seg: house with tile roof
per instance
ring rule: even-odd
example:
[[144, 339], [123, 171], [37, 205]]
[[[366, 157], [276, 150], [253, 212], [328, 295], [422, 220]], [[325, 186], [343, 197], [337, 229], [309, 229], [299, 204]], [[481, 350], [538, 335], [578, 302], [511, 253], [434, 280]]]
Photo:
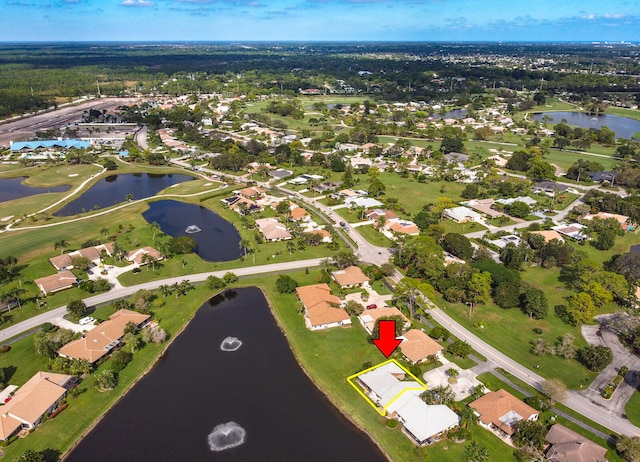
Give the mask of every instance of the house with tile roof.
[[561, 462], [607, 462], [606, 455], [607, 449], [574, 432], [560, 424], [555, 424], [549, 430], [545, 438], [549, 445], [545, 450], [545, 455], [547, 460]]
[[421, 330], [415, 329], [410, 329], [400, 337], [403, 341], [400, 345], [400, 349], [404, 356], [413, 364], [421, 363], [431, 356], [440, 356], [440, 360], [442, 359], [441, 354], [443, 347]]
[[115, 243], [111, 242], [105, 244], [101, 244], [84, 248], [64, 254], [53, 257], [49, 259], [50, 263], [58, 270], [69, 270], [73, 268], [72, 262], [72, 258], [77, 257], [83, 257], [87, 258], [95, 264], [99, 261], [104, 253], [108, 256], [112, 255]]
[[73, 285], [77, 283], [77, 279], [75, 275], [69, 271], [65, 270], [53, 275], [41, 278], [35, 279], [34, 282], [41, 292], [45, 295], [73, 287]]
[[339, 307], [341, 301], [338, 297], [331, 294], [328, 284], [323, 283], [313, 285], [297, 287], [295, 292], [305, 308], [305, 313], [304, 317], [306, 326], [311, 330], [318, 330], [336, 327], [351, 327], [351, 319], [345, 310]]
[[144, 255], [149, 255], [156, 260], [160, 260], [164, 258], [162, 254], [157, 250], [150, 246], [146, 246], [126, 253], [125, 257], [128, 261], [133, 262], [139, 265], [144, 265]]
[[518, 422], [523, 421], [537, 421], [539, 415], [538, 411], [533, 408], [503, 389], [493, 392], [487, 393], [478, 399], [470, 403], [469, 406], [474, 409], [479, 418], [479, 423], [484, 427], [495, 431], [504, 436], [511, 437], [515, 433]]
[[0, 408], [0, 440], [6, 441], [22, 429], [32, 429], [39, 425], [45, 415], [54, 411], [65, 396], [68, 388], [75, 380], [74, 376], [48, 372], [38, 372], [15, 392], [9, 401]]
[[534, 234], [543, 236], [545, 240], [545, 243], [549, 243], [551, 241], [555, 239], [559, 241], [560, 242], [564, 242], [564, 240], [561, 234], [554, 230], [545, 230], [541, 231], [530, 231], [530, 234]]
[[108, 354], [119, 345], [125, 333], [125, 329], [128, 323], [132, 322], [139, 328], [143, 327], [149, 320], [150, 316], [130, 310], [122, 309], [111, 315], [107, 321], [101, 323], [97, 326], [84, 334], [84, 336], [61, 347], [57, 352], [60, 356], [71, 359], [82, 360], [86, 360], [90, 363], [93, 364]]
[[381, 318], [398, 317], [404, 320], [405, 324], [402, 329], [407, 328], [410, 324], [409, 320], [405, 317], [399, 309], [395, 307], [382, 307], [384, 308], [379, 308], [367, 310], [358, 316], [359, 322], [369, 335], [372, 335], [376, 321]]
[[369, 277], [365, 275], [362, 269], [357, 266], [351, 266], [344, 269], [332, 272], [332, 277], [341, 288], [349, 288], [360, 287], [368, 285], [370, 281]]
[[297, 206], [293, 205], [291, 208], [289, 215], [289, 219], [293, 221], [304, 221], [310, 218], [310, 214], [304, 208]]
[[292, 239], [292, 236], [284, 224], [280, 222], [277, 218], [264, 218], [262, 219], [256, 219], [255, 223], [259, 230], [267, 241], [273, 242]]

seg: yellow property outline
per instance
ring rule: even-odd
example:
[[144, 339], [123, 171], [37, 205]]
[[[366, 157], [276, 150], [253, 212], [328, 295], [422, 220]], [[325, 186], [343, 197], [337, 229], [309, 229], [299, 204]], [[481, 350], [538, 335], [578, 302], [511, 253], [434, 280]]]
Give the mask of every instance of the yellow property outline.
[[[352, 375], [346, 379], [349, 383], [381, 416], [385, 416], [387, 412], [386, 409], [401, 396], [407, 391], [412, 390], [427, 390], [427, 386], [418, 378], [405, 368], [395, 359], [391, 359], [384, 362]], [[418, 388], [414, 387], [405, 389], [395, 397], [389, 401], [389, 403], [380, 410], [378, 406], [366, 395], [361, 387], [357, 385], [353, 379], [357, 378], [358, 376], [388, 364], [390, 363], [394, 363], [422, 386]]]

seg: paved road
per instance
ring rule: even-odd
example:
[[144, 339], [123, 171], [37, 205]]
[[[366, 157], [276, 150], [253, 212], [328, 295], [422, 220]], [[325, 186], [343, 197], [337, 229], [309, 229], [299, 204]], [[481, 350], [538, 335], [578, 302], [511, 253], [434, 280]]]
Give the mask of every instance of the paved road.
[[[455, 336], [467, 342], [477, 351], [499, 367], [503, 368], [524, 382], [540, 390], [545, 379], [541, 376], [526, 368], [480, 339], [460, 325], [439, 308], [434, 308], [428, 311], [432, 317]], [[627, 420], [618, 416], [614, 411], [608, 409], [607, 404], [599, 401], [590, 399], [576, 391], [569, 391], [563, 404], [586, 417], [618, 434], [633, 436], [640, 436], [640, 429]]]
[[[269, 273], [277, 273], [285, 271], [316, 267], [321, 265], [322, 258], [311, 259], [242, 268], [240, 268], [181, 276], [144, 283], [134, 286], [113, 289], [108, 292], [84, 299], [86, 306], [93, 306], [107, 303], [114, 300], [129, 296], [141, 289], [153, 290], [162, 285], [170, 285], [186, 280], [193, 283], [205, 281], [211, 275], [219, 277], [230, 271], [240, 277], [245, 276]], [[44, 323], [49, 322], [66, 314], [66, 305], [58, 308], [45, 312], [15, 325], [0, 330], [0, 343], [36, 328]]]

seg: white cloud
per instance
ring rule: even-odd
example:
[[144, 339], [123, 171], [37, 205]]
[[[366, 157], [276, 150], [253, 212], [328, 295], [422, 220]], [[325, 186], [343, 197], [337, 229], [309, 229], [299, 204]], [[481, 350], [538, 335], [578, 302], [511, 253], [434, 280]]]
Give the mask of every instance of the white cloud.
[[144, 0], [123, 0], [120, 4], [120, 6], [133, 7], [150, 7], [154, 5], [152, 1]]

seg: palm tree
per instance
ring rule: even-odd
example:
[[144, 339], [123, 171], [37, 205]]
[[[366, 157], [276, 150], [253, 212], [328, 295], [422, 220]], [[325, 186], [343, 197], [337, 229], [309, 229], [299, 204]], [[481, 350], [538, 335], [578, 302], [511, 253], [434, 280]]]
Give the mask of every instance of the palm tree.
[[294, 242], [290, 240], [288, 241], [287, 242], [286, 247], [289, 253], [291, 254], [295, 251], [296, 247], [295, 242]]
[[61, 248], [61, 256], [64, 251], [64, 249], [68, 247], [69, 245], [69, 243], [63, 239], [59, 239], [61, 240], [56, 241], [54, 245], [55, 249]]
[[306, 250], [306, 245], [304, 241], [305, 240], [301, 240], [303, 239], [299, 240], [297, 246], [299, 251], [304, 252], [305, 248]]
[[151, 230], [152, 228], [153, 234], [152, 239], [155, 243], [156, 233], [161, 230], [160, 226], [157, 222], [153, 221], [150, 225]]
[[106, 238], [109, 234], [109, 228], [105, 227], [102, 227], [100, 231], [101, 234]]
[[478, 417], [473, 409], [469, 406], [465, 406], [460, 413], [460, 425], [464, 428], [468, 428], [473, 425], [477, 423]]
[[159, 285], [159, 290], [163, 297], [164, 298], [171, 294], [172, 291], [170, 286], [166, 285], [161, 285], [160, 287]]

